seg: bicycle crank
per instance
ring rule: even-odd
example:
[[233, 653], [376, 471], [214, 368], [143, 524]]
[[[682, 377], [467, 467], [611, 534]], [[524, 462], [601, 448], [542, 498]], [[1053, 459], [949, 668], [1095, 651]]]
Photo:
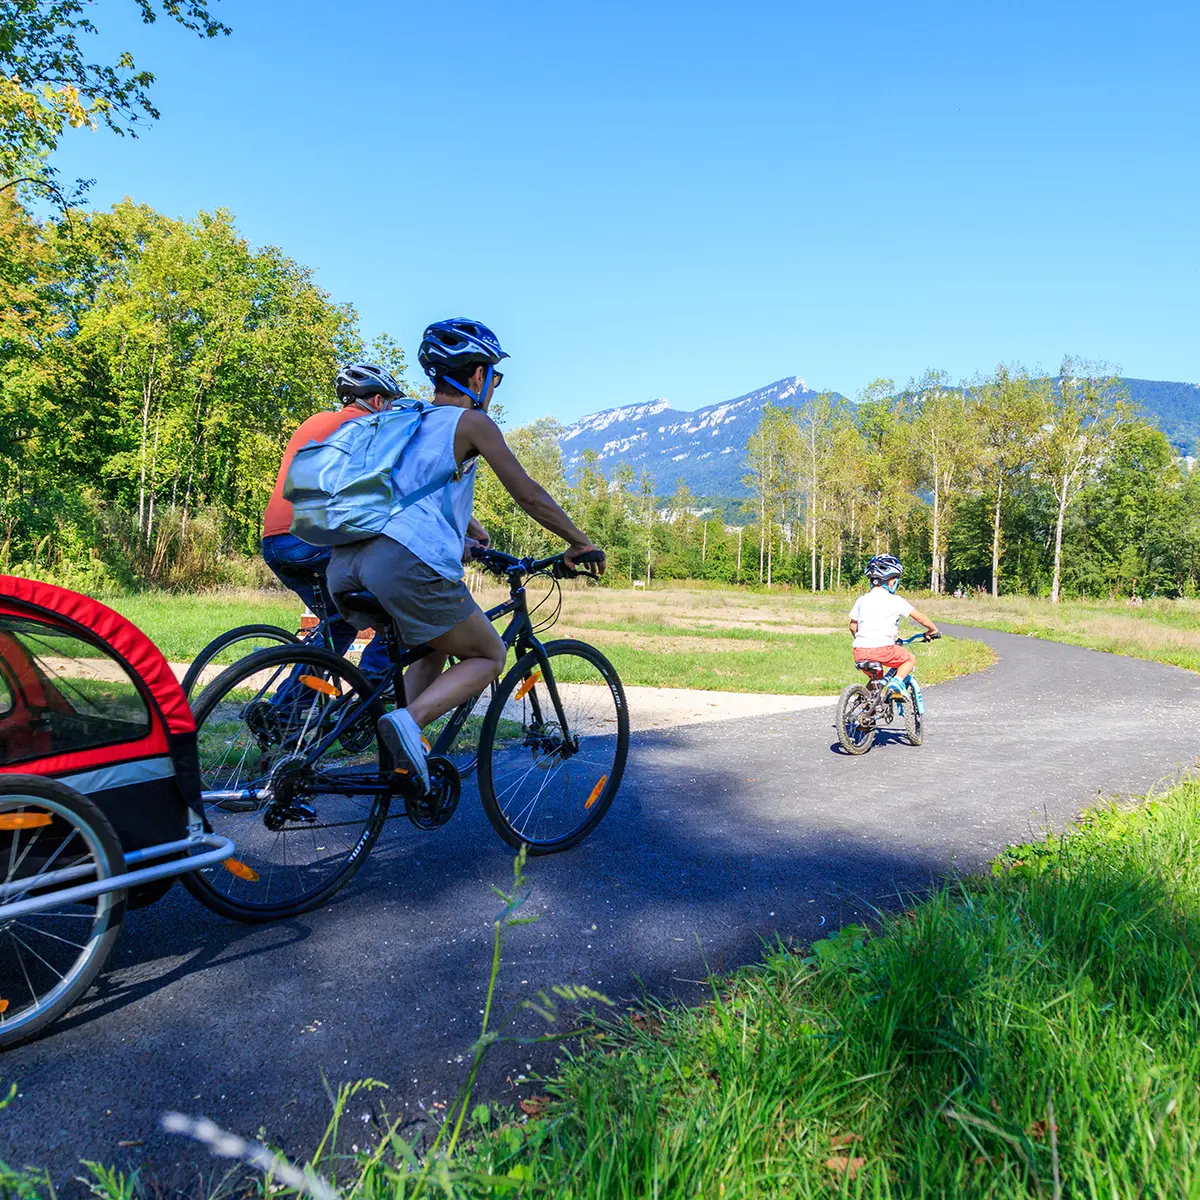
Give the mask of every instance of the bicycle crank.
[[413, 789], [405, 793], [405, 813], [415, 827], [424, 830], [433, 830], [445, 824], [452, 816], [458, 804], [461, 794], [461, 777], [455, 764], [441, 756], [430, 756], [427, 760], [430, 778], [430, 789], [425, 795], [417, 795]]

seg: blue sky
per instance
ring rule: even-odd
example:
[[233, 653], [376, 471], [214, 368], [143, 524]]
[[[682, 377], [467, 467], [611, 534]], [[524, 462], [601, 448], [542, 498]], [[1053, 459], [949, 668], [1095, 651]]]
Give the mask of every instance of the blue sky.
[[933, 365], [963, 377], [1006, 360], [1053, 367], [1065, 352], [1117, 362], [1127, 375], [1200, 382], [1200, 90], [1193, 56], [1200, 32], [1200, 6], [1185, 3], [827, 4], [532, 3], [212, 0], [234, 35], [205, 43], [163, 23], [144, 29], [130, 0], [100, 0], [101, 48], [128, 48], [159, 77], [153, 93], [163, 118], [136, 140], [72, 133], [57, 162], [64, 175], [96, 178], [91, 201], [104, 207], [127, 194], [175, 216], [226, 206], [252, 242], [275, 244], [308, 265], [335, 299], [353, 301], [368, 333], [386, 329], [412, 352], [428, 320], [462, 314], [489, 322], [513, 356], [503, 394], [512, 421], [550, 414], [566, 421], [601, 408], [665, 396], [685, 410], [730, 398], [789, 374], [851, 395], [879, 375], [903, 380]]

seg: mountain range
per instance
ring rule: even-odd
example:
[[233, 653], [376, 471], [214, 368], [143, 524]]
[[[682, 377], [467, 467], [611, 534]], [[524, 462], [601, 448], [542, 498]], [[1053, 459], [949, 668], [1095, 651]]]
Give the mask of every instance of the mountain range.
[[[800, 376], [791, 376], [728, 401], [691, 411], [676, 410], [667, 399], [612, 408], [585, 417], [565, 428], [560, 438], [568, 478], [573, 480], [585, 450], [594, 451], [606, 476], [623, 460], [640, 477], [643, 468], [651, 472], [657, 496], [669, 495], [681, 477], [698, 497], [741, 497], [748, 493], [742, 479], [746, 473], [746, 446], [766, 404], [799, 408], [817, 394]], [[1123, 382], [1144, 416], [1154, 419], [1180, 454], [1195, 454], [1200, 433], [1200, 385], [1126, 378]]]

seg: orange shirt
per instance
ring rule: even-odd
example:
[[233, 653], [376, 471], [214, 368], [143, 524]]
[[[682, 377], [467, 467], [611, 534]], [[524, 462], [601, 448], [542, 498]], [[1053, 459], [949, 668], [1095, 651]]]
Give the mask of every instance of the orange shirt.
[[338, 412], [320, 412], [305, 420], [292, 435], [287, 444], [273, 490], [264, 513], [262, 534], [264, 538], [275, 535], [289, 533], [292, 519], [292, 504], [283, 497], [283, 488], [288, 469], [297, 450], [311, 441], [321, 442], [331, 435], [342, 424], [349, 420], [372, 414], [357, 404], [351, 403]]

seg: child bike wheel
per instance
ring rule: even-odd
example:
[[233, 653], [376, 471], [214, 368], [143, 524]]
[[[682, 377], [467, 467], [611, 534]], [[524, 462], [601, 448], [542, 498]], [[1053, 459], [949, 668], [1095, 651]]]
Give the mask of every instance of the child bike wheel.
[[79, 874], [60, 885], [62, 889], [120, 875], [126, 869], [120, 843], [109, 821], [90, 799], [72, 788], [40, 776], [0, 775], [0, 881], [5, 887], [0, 904], [0, 1051], [21, 1044], [65, 1013], [82, 997], [103, 965], [119, 933], [125, 910], [125, 892], [117, 888], [88, 899], [23, 913], [13, 911], [21, 901], [52, 894], [57, 885], [38, 886], [49, 874], [66, 868]]
[[843, 690], [837, 704], [836, 717], [836, 727], [839, 744], [846, 753], [858, 756], [869, 751], [875, 741], [875, 725], [868, 721], [867, 715], [871, 708], [871, 697], [867, 687], [861, 684], [852, 684]]
[[908, 694], [903, 706], [904, 710], [903, 715], [906, 739], [910, 745], [917, 746], [922, 745], [924, 734], [924, 723], [923, 714], [918, 711], [913, 688], [906, 685], [906, 690]]

